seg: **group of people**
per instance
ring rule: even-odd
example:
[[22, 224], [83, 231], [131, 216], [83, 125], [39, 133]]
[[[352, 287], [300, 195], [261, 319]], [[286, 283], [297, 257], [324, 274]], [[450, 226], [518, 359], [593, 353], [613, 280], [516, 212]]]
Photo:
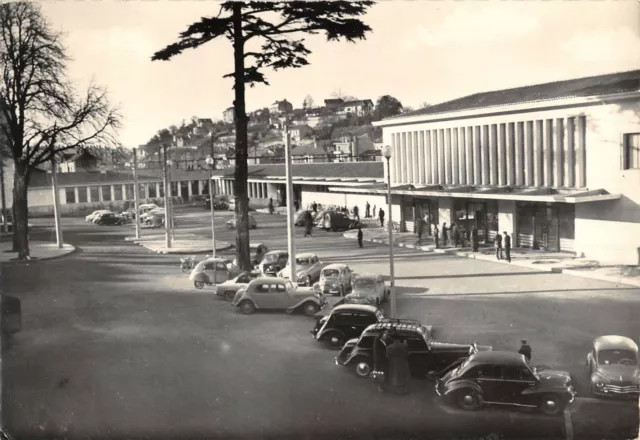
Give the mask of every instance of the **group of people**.
[[494, 246], [496, 250], [496, 257], [499, 261], [503, 259], [503, 248], [504, 250], [504, 257], [510, 264], [511, 260], [511, 236], [504, 230], [504, 238], [499, 234], [497, 234], [494, 240]]
[[[440, 248], [441, 240], [444, 247], [448, 244], [454, 245], [456, 247], [464, 247], [467, 240], [470, 240], [474, 252], [478, 252], [479, 242], [478, 230], [474, 224], [470, 231], [463, 229], [458, 225], [454, 223], [450, 228], [445, 221], [442, 226], [442, 231], [440, 231], [437, 224], [431, 224], [431, 233], [434, 238], [436, 248]], [[423, 221], [418, 221], [416, 225], [416, 232], [420, 242], [422, 239], [424, 225]]]

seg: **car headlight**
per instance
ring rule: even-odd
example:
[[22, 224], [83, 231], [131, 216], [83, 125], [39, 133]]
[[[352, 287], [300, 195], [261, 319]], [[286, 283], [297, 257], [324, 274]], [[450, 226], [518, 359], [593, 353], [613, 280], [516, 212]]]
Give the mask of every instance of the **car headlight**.
[[332, 286], [333, 288], [337, 288], [339, 286], [335, 283], [333, 283]]
[[596, 385], [597, 388], [602, 388], [604, 385], [604, 383], [598, 380], [595, 385]]

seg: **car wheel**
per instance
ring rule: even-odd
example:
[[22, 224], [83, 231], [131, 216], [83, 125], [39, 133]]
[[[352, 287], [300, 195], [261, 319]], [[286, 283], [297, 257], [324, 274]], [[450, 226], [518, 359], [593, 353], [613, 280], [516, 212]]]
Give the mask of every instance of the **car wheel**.
[[550, 416], [554, 416], [563, 412], [564, 406], [563, 400], [560, 396], [552, 394], [547, 394], [542, 397], [538, 407], [541, 412], [546, 415]]
[[245, 300], [240, 305], [240, 310], [243, 314], [248, 315], [253, 314], [256, 310], [255, 306], [251, 301]]
[[204, 286], [204, 282], [202, 281], [194, 281], [194, 287], [198, 289], [202, 289]]
[[344, 337], [341, 335], [337, 333], [333, 333], [326, 337], [325, 340], [328, 346], [333, 349], [341, 349], [344, 344]]
[[318, 305], [312, 302], [307, 302], [303, 307], [303, 312], [308, 316], [314, 316], [319, 310], [319, 309]]
[[235, 296], [235, 292], [233, 291], [225, 291], [224, 293], [224, 297], [226, 301], [230, 301], [229, 302], [233, 300]]
[[370, 361], [366, 359], [361, 358], [356, 360], [355, 367], [355, 373], [357, 377], [362, 378], [368, 378], [372, 371], [372, 365]]
[[307, 276], [305, 280], [305, 284], [307, 287], [311, 287], [312, 283], [311, 277], [309, 276]]
[[474, 390], [469, 388], [461, 390], [457, 393], [456, 400], [458, 405], [461, 409], [468, 410], [477, 410], [481, 405], [481, 398], [479, 394]]

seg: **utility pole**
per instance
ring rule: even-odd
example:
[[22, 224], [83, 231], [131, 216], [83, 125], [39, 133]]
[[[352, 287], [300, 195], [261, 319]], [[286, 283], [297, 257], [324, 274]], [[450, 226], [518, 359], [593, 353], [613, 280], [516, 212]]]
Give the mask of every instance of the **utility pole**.
[[172, 245], [170, 227], [170, 220], [169, 199], [170, 201], [169, 192], [170, 189], [168, 183], [169, 183], [167, 165], [167, 149], [166, 145], [163, 145], [163, 163], [162, 161], [163, 169], [163, 181], [165, 200], [165, 236], [166, 246], [169, 250]]
[[290, 274], [290, 279], [295, 286], [297, 286], [297, 276], [295, 252], [295, 231], [293, 205], [293, 188], [291, 170], [291, 159], [290, 136], [288, 124], [287, 122], [284, 127], [285, 158], [286, 180], [287, 214], [287, 225], [288, 247]]
[[52, 184], [53, 188], [54, 214], [57, 246], [59, 249], [63, 249], [63, 233], [61, 225], [60, 211], [59, 200], [59, 192], [57, 180], [57, 174], [55, 156], [52, 150], [51, 161]]
[[215, 216], [214, 204], [215, 200], [214, 187], [212, 179], [213, 174], [213, 170], [215, 166], [214, 151], [214, 146], [213, 137], [212, 135], [211, 152], [211, 157], [209, 177], [209, 193], [210, 201], [211, 219], [212, 241], [212, 256], [214, 259], [216, 255], [215, 234], [215, 224], [214, 220]]
[[134, 220], [136, 224], [136, 239], [140, 239], [140, 227], [139, 214], [140, 216], [139, 207], [139, 190], [137, 174], [137, 149], [134, 148], [133, 153], [133, 166], [134, 188], [134, 197], [135, 215]]

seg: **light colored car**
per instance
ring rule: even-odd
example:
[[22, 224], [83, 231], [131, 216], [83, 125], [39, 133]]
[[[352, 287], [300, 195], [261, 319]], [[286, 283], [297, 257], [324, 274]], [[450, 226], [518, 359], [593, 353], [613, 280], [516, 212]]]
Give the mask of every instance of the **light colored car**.
[[345, 303], [350, 304], [369, 304], [378, 306], [388, 298], [389, 294], [389, 290], [386, 286], [382, 275], [372, 274], [358, 274], [353, 277], [352, 288], [352, 292], [345, 297]]
[[251, 272], [243, 272], [234, 278], [228, 280], [214, 286], [214, 291], [216, 295], [222, 297], [228, 301], [232, 301], [239, 290], [243, 288], [247, 287], [248, 283], [262, 275], [261, 273], [255, 271]]
[[327, 266], [322, 269], [319, 283], [321, 291], [325, 294], [335, 295], [343, 297], [352, 287], [352, 283], [353, 275], [348, 265], [341, 263], [335, 263]]
[[101, 215], [110, 213], [112, 211], [106, 210], [97, 210], [92, 213], [86, 216], [85, 219], [86, 222], [95, 222], [95, 220], [101, 216]]
[[[257, 224], [255, 219], [250, 213], [248, 216], [249, 228], [251, 229], [255, 229], [257, 228]], [[231, 229], [235, 229], [237, 224], [237, 217], [235, 216], [226, 222], [227, 226]]]
[[243, 314], [253, 314], [257, 309], [268, 310], [285, 310], [288, 314], [298, 310], [303, 312], [309, 316], [313, 316], [322, 308], [326, 306], [327, 302], [322, 293], [313, 288], [296, 286], [289, 280], [270, 277], [260, 277], [250, 282], [245, 289], [242, 289], [237, 292], [232, 302], [233, 307], [238, 307]]
[[638, 356], [639, 350], [637, 344], [631, 339], [627, 337], [614, 335], [599, 336], [593, 341], [592, 348], [587, 357], [587, 364], [589, 371], [591, 393], [596, 397], [606, 397], [638, 400], [640, 393], [640, 369]]
[[210, 257], [198, 263], [192, 271], [188, 279], [193, 282], [195, 288], [201, 289], [206, 285], [217, 285], [234, 278], [238, 275], [238, 270], [233, 265], [229, 259], [218, 257]]
[[[315, 253], [303, 253], [296, 256], [296, 263], [297, 281], [298, 285], [311, 286], [320, 279], [320, 275], [322, 268], [326, 266], [326, 264], [321, 262]], [[289, 278], [290, 270], [289, 260], [286, 267], [276, 275], [281, 278]]]
[[164, 214], [165, 210], [164, 207], [154, 207], [156, 208], [149, 209], [140, 215], [140, 221], [143, 223], [148, 223], [150, 218], [154, 215], [157, 214]]

